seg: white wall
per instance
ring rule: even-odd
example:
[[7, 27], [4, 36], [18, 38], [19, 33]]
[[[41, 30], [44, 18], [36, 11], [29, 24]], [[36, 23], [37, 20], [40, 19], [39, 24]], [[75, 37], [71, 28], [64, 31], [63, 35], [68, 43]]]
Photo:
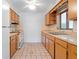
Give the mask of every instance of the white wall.
[[[2, 27], [3, 25], [2, 30], [2, 59], [10, 59], [10, 50], [8, 49], [10, 49], [9, 45], [10, 47], [10, 43], [9, 32], [9, 7], [6, 1], [3, 0], [3, 4], [2, 2], [3, 6], [2, 11]], [[5, 27], [4, 28], [4, 26], [5, 26]]]
[[[43, 25], [45, 22], [45, 16], [57, 3], [61, 0], [57, 0], [55, 1], [49, 6], [47, 11], [43, 13], [32, 11], [26, 12], [21, 14], [20, 16], [20, 20], [22, 23], [21, 24], [23, 25], [24, 33], [24, 41], [27, 42], [41, 42], [41, 29]], [[55, 4], [54, 5], [54, 3], [55, 3]]]
[[[30, 13], [30, 11], [25, 13], [26, 14], [23, 13], [20, 17], [21, 22], [24, 22], [20, 24], [24, 25], [23, 26], [24, 30], [24, 41], [27, 42], [41, 42], [41, 28], [43, 27], [43, 23], [45, 26], [44, 22], [45, 24], [45, 16], [57, 3], [61, 0], [57, 0], [55, 1], [49, 6], [47, 11], [45, 13], [35, 12], [31, 11]], [[56, 4], [53, 4], [54, 3]]]
[[41, 42], [41, 29], [44, 19], [43, 18], [43, 14], [39, 13], [34, 13], [30, 12], [32, 13], [29, 12], [21, 16], [21, 20], [23, 21], [24, 33], [24, 41], [27, 42]]

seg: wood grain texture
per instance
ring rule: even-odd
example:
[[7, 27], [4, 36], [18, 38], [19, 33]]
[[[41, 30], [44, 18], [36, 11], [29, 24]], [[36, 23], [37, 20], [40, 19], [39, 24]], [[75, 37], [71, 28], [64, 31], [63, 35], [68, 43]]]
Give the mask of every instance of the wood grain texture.
[[68, 44], [68, 59], [77, 59], [77, 46], [71, 45], [73, 44]]
[[51, 14], [49, 12], [46, 16], [46, 25], [52, 25], [56, 24], [56, 12], [55, 12]]
[[17, 49], [17, 35], [14, 35], [10, 37], [10, 57], [11, 57], [16, 53]]
[[56, 43], [55, 46], [55, 59], [67, 59], [67, 55], [66, 52], [67, 54], [67, 49], [62, 47], [62, 46]]
[[10, 19], [11, 23], [19, 23], [19, 17], [15, 11], [11, 9], [10, 10], [10, 17], [11, 21]]
[[68, 0], [68, 19], [71, 20], [76, 20], [77, 18], [77, 0]]

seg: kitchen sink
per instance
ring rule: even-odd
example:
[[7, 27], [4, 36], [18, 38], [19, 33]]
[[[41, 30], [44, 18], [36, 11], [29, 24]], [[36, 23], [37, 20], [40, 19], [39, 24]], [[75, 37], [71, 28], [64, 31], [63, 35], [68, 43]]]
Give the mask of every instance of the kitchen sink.
[[49, 32], [50, 34], [57, 35], [68, 35], [66, 33], [58, 32]]

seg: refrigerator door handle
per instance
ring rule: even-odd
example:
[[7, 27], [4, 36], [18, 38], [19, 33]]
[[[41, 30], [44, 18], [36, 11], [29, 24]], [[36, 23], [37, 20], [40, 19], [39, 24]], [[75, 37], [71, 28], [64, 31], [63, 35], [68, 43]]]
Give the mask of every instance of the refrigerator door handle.
[[2, 28], [10, 28], [10, 26], [2, 26]]

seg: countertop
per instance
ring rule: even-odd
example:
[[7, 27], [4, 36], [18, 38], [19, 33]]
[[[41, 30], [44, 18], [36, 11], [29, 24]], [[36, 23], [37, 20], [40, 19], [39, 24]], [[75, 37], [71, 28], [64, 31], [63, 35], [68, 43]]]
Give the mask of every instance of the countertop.
[[77, 39], [69, 35], [54, 35], [49, 33], [49, 31], [42, 31], [42, 32], [55, 37], [67, 42], [71, 44], [77, 45]]
[[10, 32], [10, 37], [16, 35], [20, 33], [17, 32]]

